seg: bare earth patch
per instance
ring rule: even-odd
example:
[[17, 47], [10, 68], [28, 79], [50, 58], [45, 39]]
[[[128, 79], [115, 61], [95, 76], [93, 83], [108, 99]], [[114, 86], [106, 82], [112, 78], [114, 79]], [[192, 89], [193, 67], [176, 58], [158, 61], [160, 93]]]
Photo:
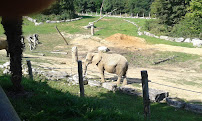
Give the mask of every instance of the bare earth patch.
[[[176, 97], [184, 99], [191, 102], [202, 102], [202, 73], [198, 72], [191, 68], [177, 67], [168, 65], [168, 66], [141, 68], [130, 66], [128, 72], [127, 76], [130, 83], [135, 83], [140, 84], [141, 74], [140, 76], [140, 71], [144, 70], [148, 70], [149, 80], [150, 80], [149, 85], [150, 88], [163, 90], [169, 92], [171, 97]], [[190, 48], [173, 46], [160, 44], [156, 45], [150, 45], [146, 44], [145, 40], [141, 38], [135, 37], [130, 36], [122, 34], [116, 34], [104, 39], [101, 39], [97, 37], [88, 35], [72, 35], [65, 33], [62, 34], [71, 40], [70, 46], [78, 46], [79, 60], [84, 60], [85, 56], [88, 51], [97, 52], [97, 47], [102, 46], [106, 46], [110, 48], [115, 48], [110, 52], [120, 53], [116, 50], [124, 50], [133, 52], [134, 51], [149, 50], [144, 52], [150, 52], [155, 50], [164, 51], [169, 51], [182, 52], [190, 54], [196, 54], [202, 56], [202, 48]], [[41, 63], [42, 66], [54, 67], [63, 68], [58, 71], [65, 71], [68, 73], [76, 73], [77, 71], [76, 67], [71, 64], [71, 58], [60, 58], [41, 56], [36, 56], [42, 59], [49, 60], [53, 64]], [[95, 78], [100, 77], [99, 73], [96, 66], [89, 65], [88, 70], [88, 78]], [[116, 81], [116, 79], [113, 74], [106, 73], [106, 78], [111, 78]], [[24, 54], [25, 56], [30, 57], [37, 57], [33, 55]], [[5, 51], [1, 49], [0, 53], [5, 55]], [[62, 46], [58, 46], [55, 48], [62, 48]], [[72, 57], [70, 52], [68, 57]], [[64, 62], [66, 64], [60, 64]], [[132, 85], [127, 85], [130, 86]]]

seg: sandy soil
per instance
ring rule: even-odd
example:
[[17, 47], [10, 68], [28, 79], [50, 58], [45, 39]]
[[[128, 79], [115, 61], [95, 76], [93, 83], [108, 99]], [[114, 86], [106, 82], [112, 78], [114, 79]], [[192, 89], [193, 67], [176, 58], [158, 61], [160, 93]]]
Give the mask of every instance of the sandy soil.
[[[130, 66], [127, 75], [129, 83], [140, 83], [141, 76], [140, 71], [144, 70], [148, 70], [149, 77], [148, 77], [151, 82], [149, 82], [149, 87], [151, 88], [163, 90], [169, 92], [171, 97], [176, 97], [184, 99], [188, 101], [195, 102], [202, 102], [202, 73], [196, 72], [195, 70], [188, 68], [177, 67], [171, 66], [164, 66], [153, 68], [150, 67], [146, 68], [139, 68]], [[202, 48], [190, 48], [173, 46], [160, 44], [156, 45], [147, 45], [144, 39], [136, 37], [133, 37], [121, 34], [116, 34], [109, 37], [103, 40], [97, 37], [93, 37], [89, 35], [72, 35], [63, 33], [65, 37], [71, 39], [71, 46], [77, 46], [79, 53], [79, 59], [84, 60], [85, 54], [89, 51], [93, 51], [93, 52], [97, 51], [97, 47], [102, 46], [106, 46], [109, 48], [124, 49], [130, 51], [145, 49], [164, 51], [171, 51], [182, 52], [192, 54], [196, 54], [202, 56]], [[41, 63], [42, 66], [48, 66], [50, 67], [65, 68], [58, 71], [65, 71], [69, 73], [76, 73], [77, 69], [75, 67], [71, 62], [71, 58], [60, 58], [41, 56], [37, 56], [42, 59], [54, 61], [54, 64]], [[89, 65], [88, 70], [88, 78], [95, 78], [99, 77], [99, 73], [96, 66]], [[106, 73], [106, 78], [111, 78], [117, 80], [113, 78], [117, 75]], [[5, 54], [5, 50], [0, 50], [0, 54]], [[25, 54], [24, 56], [33, 57], [33, 55], [29, 55]], [[112, 50], [113, 54], [116, 50]], [[66, 64], [60, 64], [65, 63]], [[127, 85], [130, 86], [132, 85]]]

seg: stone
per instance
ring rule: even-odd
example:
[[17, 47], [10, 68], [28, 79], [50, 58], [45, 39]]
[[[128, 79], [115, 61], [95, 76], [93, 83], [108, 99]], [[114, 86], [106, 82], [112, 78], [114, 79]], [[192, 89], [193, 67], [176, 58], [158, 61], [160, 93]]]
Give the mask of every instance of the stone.
[[11, 74], [9, 69], [5, 69], [3, 72], [3, 74]]
[[186, 38], [184, 41], [184, 42], [189, 43], [191, 43], [191, 39], [190, 38]]
[[[75, 75], [73, 75], [72, 78], [69, 78], [69, 81], [73, 83], [71, 84], [78, 85], [79, 83], [79, 78], [77, 74]], [[86, 85], [88, 84], [88, 80], [85, 78], [83, 78], [83, 84]]]
[[138, 34], [139, 36], [143, 35], [143, 33], [139, 31], [138, 30]]
[[168, 37], [168, 40], [171, 41], [175, 41], [175, 38], [171, 37]]
[[50, 23], [50, 20], [47, 20], [46, 23]]
[[35, 26], [38, 26], [44, 24], [42, 22], [38, 23], [36, 21]]
[[136, 89], [135, 91], [135, 89], [123, 86], [119, 87], [116, 89], [125, 94], [137, 96], [142, 96], [142, 93], [137, 91]]
[[99, 48], [98, 46], [98, 51], [105, 52], [109, 52], [111, 50], [105, 46], [100, 46]]
[[183, 42], [184, 40], [184, 38], [182, 37], [178, 38], [175, 38], [175, 42]]
[[161, 39], [168, 40], [168, 36], [160, 36], [159, 38]]
[[201, 47], [202, 45], [202, 40], [201, 40], [198, 38], [194, 38], [194, 40], [193, 38], [191, 42], [193, 43], [193, 46], [197, 47]]
[[88, 80], [88, 85], [94, 87], [94, 86], [97, 87], [101, 87], [102, 83], [101, 85], [101, 82], [94, 80]]
[[72, 20], [65, 20], [65, 22], [70, 22]]
[[50, 71], [48, 72], [47, 72], [44, 74], [48, 79], [53, 80], [58, 80], [56, 81], [67, 78], [68, 76], [69, 75], [65, 72], [54, 71]]
[[154, 37], [156, 38], [160, 38], [160, 37], [155, 35]]
[[6, 68], [10, 68], [10, 62], [7, 62], [3, 64], [3, 67]]
[[48, 23], [57, 23], [57, 21], [51, 21]]
[[166, 102], [167, 104], [176, 108], [184, 108], [185, 106], [185, 102], [179, 101], [177, 100], [179, 99], [173, 98], [166, 98]]
[[153, 89], [149, 88], [149, 97], [150, 101], [155, 102], [159, 102], [163, 100], [169, 96], [169, 93], [161, 90]]
[[197, 113], [198, 113], [202, 114], [202, 105], [200, 104], [190, 104], [186, 103], [184, 108], [187, 110]]
[[116, 91], [117, 87], [117, 84], [108, 82], [104, 82], [106, 83], [102, 83], [102, 87], [108, 90], [112, 91]]

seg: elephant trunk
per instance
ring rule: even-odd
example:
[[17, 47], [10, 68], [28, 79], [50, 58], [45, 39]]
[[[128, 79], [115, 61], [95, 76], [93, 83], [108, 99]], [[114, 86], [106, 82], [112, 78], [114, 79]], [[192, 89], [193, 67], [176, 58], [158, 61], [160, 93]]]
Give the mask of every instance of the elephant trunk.
[[87, 71], [88, 62], [87, 64], [85, 60], [84, 65], [84, 70], [83, 68], [84, 72], [83, 75], [84, 73], [84, 77], [88, 74], [86, 73]]

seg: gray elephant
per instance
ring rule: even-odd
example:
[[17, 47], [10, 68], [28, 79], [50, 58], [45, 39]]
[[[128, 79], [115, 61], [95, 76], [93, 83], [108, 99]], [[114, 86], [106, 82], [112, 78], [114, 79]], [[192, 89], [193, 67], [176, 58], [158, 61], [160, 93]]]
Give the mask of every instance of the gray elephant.
[[108, 71], [106, 72], [117, 74], [118, 76], [117, 84], [120, 84], [122, 76], [123, 78], [123, 84], [121, 85], [126, 85], [127, 83], [126, 75], [128, 68], [128, 63], [127, 59], [123, 56], [118, 54], [109, 54], [100, 52], [98, 53], [88, 53], [85, 60], [84, 65], [84, 75], [86, 75], [87, 70], [87, 66], [90, 64], [96, 65], [99, 69], [101, 76], [101, 82], [105, 82], [104, 75], [104, 71]]

